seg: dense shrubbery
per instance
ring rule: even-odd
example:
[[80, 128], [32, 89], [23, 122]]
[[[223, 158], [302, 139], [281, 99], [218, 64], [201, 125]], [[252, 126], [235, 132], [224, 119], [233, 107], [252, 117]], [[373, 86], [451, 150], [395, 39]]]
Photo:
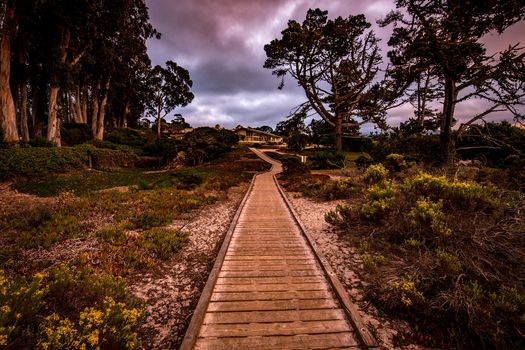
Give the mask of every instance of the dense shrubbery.
[[121, 149], [114, 149], [98, 148], [93, 145], [87, 144], [83, 144], [75, 147], [42, 147], [20, 148], [0, 149], [0, 179], [6, 179], [20, 176], [31, 177], [43, 177], [51, 174], [64, 173], [79, 169], [86, 168], [89, 164], [89, 158], [91, 157], [93, 167], [99, 169], [127, 167], [133, 167], [137, 159], [135, 154]]
[[186, 153], [186, 158], [188, 163], [194, 165], [202, 164], [205, 161], [216, 159], [222, 154], [231, 150], [234, 145], [238, 143], [238, 135], [229, 130], [223, 129], [218, 130], [213, 128], [205, 127], [195, 129], [191, 132], [185, 135], [183, 142], [183, 149]]
[[346, 159], [344, 152], [330, 151], [316, 151], [308, 158], [308, 162], [311, 169], [321, 169], [344, 168]]
[[331, 200], [336, 199], [348, 198], [350, 194], [354, 193], [357, 190], [354, 184], [350, 178], [343, 178], [336, 180], [325, 179], [324, 177], [320, 177], [311, 176], [300, 183], [299, 190], [306, 195], [315, 199]]
[[422, 162], [428, 164], [436, 164], [440, 162], [439, 136], [417, 135], [412, 135], [407, 137], [395, 135], [389, 136], [377, 136], [373, 137], [367, 142], [362, 143], [361, 151], [370, 155], [375, 162], [384, 162], [389, 154], [397, 154], [404, 155], [405, 160]]
[[472, 181], [461, 181], [424, 173], [408, 176], [402, 184], [389, 179], [388, 171], [379, 163], [368, 168], [361, 179], [368, 185], [364, 192], [364, 203], [337, 207], [325, 215], [327, 222], [352, 231], [351, 238], [359, 245], [362, 239], [380, 255], [368, 251], [362, 255], [364, 271], [369, 273], [368, 294], [380, 309], [405, 318], [413, 324], [415, 329], [433, 335], [426, 339], [425, 345], [466, 348], [521, 348], [525, 345], [519, 331], [525, 327], [525, 292], [523, 288], [525, 280], [523, 241], [523, 226], [519, 218], [525, 205], [525, 198], [518, 192], [508, 193], [488, 184], [483, 185]]
[[86, 124], [81, 124], [65, 123], [61, 125], [61, 140], [64, 145], [69, 146], [73, 146], [88, 142], [88, 141], [92, 140], [92, 130], [90, 126]]
[[510, 167], [517, 159], [521, 159], [521, 166], [525, 160], [525, 129], [513, 126], [509, 123], [504, 121], [500, 123], [488, 123], [482, 126], [478, 125], [470, 126], [468, 130], [457, 140], [458, 154], [464, 159], [480, 159], [488, 165], [498, 167]]
[[87, 165], [88, 157], [87, 149], [78, 147], [74, 148], [63, 147], [61, 148], [22, 148], [0, 149], [0, 179], [4, 179], [19, 176], [38, 177], [53, 173], [60, 173], [82, 168]]

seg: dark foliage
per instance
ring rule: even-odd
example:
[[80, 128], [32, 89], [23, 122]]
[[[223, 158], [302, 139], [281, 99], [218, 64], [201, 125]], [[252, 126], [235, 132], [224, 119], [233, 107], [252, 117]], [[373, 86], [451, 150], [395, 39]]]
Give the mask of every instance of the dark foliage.
[[182, 148], [186, 153], [187, 162], [191, 165], [198, 165], [217, 158], [222, 154], [231, 150], [234, 145], [238, 143], [238, 135], [229, 130], [223, 129], [218, 130], [214, 128], [206, 127], [196, 128], [196, 129], [185, 135], [183, 142]]

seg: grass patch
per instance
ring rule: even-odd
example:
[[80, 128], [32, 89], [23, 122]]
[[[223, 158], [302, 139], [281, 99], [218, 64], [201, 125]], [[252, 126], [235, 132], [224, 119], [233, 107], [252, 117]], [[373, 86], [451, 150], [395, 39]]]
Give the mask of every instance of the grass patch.
[[155, 256], [162, 260], [165, 260], [181, 249], [182, 245], [187, 241], [187, 236], [179, 231], [165, 228], [154, 228], [145, 232], [144, 233], [141, 240], [137, 244], [144, 247], [147, 250], [155, 254]]

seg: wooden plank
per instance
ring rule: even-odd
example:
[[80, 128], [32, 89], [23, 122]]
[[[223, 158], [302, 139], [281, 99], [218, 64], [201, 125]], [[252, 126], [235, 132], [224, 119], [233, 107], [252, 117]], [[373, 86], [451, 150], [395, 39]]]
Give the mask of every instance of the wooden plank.
[[262, 271], [227, 271], [221, 270], [218, 276], [223, 278], [234, 277], [291, 277], [316, 276], [323, 277], [319, 270], [312, 270], [314, 269], [306, 270], [296, 270], [280, 269], [282, 270]]
[[258, 311], [236, 312], [221, 312], [207, 313], [204, 319], [204, 324], [215, 324], [260, 323], [286, 322], [303, 321], [341, 320], [346, 319], [343, 311], [339, 309], [320, 309], [318, 310], [296, 310], [274, 311]]
[[357, 348], [358, 345], [351, 331], [344, 333], [319, 334], [309, 335], [280, 336], [260, 337], [217, 338], [199, 338], [194, 349], [205, 350], [220, 350], [243, 349], [257, 350], [276, 349], [322, 349], [342, 347]]
[[280, 255], [282, 256], [276, 255], [249, 255], [231, 254], [227, 254], [225, 258], [227, 260], [255, 260], [259, 261], [270, 260], [309, 260], [314, 261], [312, 256], [306, 253], [302, 255]]
[[241, 265], [229, 264], [227, 265], [223, 265], [221, 271], [277, 271], [281, 270], [294, 271], [317, 271], [315, 265], [311, 264], [279, 264], [267, 265], [261, 264]]
[[200, 337], [236, 337], [259, 336], [271, 336], [288, 335], [311, 334], [336, 333], [348, 331], [348, 325], [345, 320], [328, 320], [326, 321], [292, 322], [256, 323], [232, 324], [217, 324], [203, 325], [200, 333]]
[[328, 287], [325, 281], [314, 283], [286, 284], [230, 284], [216, 284], [214, 291], [217, 292], [229, 292], [258, 291], [294, 291], [292, 290], [301, 291], [308, 290], [312, 291], [317, 290], [327, 290]]
[[320, 283], [324, 282], [324, 278], [318, 277], [312, 276], [314, 277], [253, 277], [249, 278], [237, 277], [218, 277], [216, 284], [220, 285], [223, 284], [234, 284], [238, 285], [243, 284], [285, 284], [308, 283]]
[[316, 309], [329, 309], [338, 307], [332, 298], [330, 299], [318, 299], [296, 300], [276, 300], [268, 301], [264, 300], [260, 301], [235, 301], [231, 302], [227, 301], [221, 302], [209, 302], [207, 312], [242, 311], [254, 311], [277, 310], [297, 310], [301, 309], [305, 310]]
[[214, 292], [211, 297], [210, 301], [230, 301], [263, 300], [279, 300], [302, 299], [327, 299], [333, 296], [326, 290], [321, 290], [319, 291], [290, 291], [252, 292], [253, 291], [245, 292]]

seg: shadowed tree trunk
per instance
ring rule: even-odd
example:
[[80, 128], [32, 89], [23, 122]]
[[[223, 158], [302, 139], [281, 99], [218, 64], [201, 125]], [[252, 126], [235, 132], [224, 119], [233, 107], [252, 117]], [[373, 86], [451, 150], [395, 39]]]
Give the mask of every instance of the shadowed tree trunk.
[[87, 123], [88, 121], [88, 116], [87, 118], [88, 112], [88, 88], [86, 87], [84, 87], [83, 92], [83, 96], [81, 100], [81, 112], [83, 123]]
[[92, 98], [92, 110], [91, 123], [92, 133], [93, 139], [96, 139], [97, 131], [97, 127], [99, 108], [99, 93], [101, 82], [100, 84], [100, 80], [94, 88], [93, 87]]
[[24, 82], [19, 85], [20, 93], [20, 101], [19, 105], [20, 113], [20, 124], [21, 136], [23, 141], [29, 141], [28, 115], [28, 93], [27, 84]]
[[444, 167], [452, 167], [454, 164], [454, 142], [453, 142], [451, 129], [453, 120], [455, 105], [457, 101], [457, 97], [458, 93], [455, 81], [449, 77], [445, 77], [445, 95], [443, 105], [443, 118], [440, 136], [441, 145], [442, 161]]
[[1, 29], [0, 42], [0, 108], [1, 112], [0, 117], [0, 122], [3, 132], [3, 140], [10, 143], [19, 141], [16, 120], [16, 115], [14, 102], [10, 84], [10, 73], [11, 69], [10, 65], [11, 55], [11, 32], [15, 11], [15, 7], [13, 1], [7, 1], [3, 25]]
[[103, 140], [104, 129], [105, 115], [105, 111], [107, 103], [109, 86], [110, 86], [110, 78], [108, 78], [105, 83], [103, 91], [103, 96], [102, 100], [100, 104], [97, 123], [96, 140]]

